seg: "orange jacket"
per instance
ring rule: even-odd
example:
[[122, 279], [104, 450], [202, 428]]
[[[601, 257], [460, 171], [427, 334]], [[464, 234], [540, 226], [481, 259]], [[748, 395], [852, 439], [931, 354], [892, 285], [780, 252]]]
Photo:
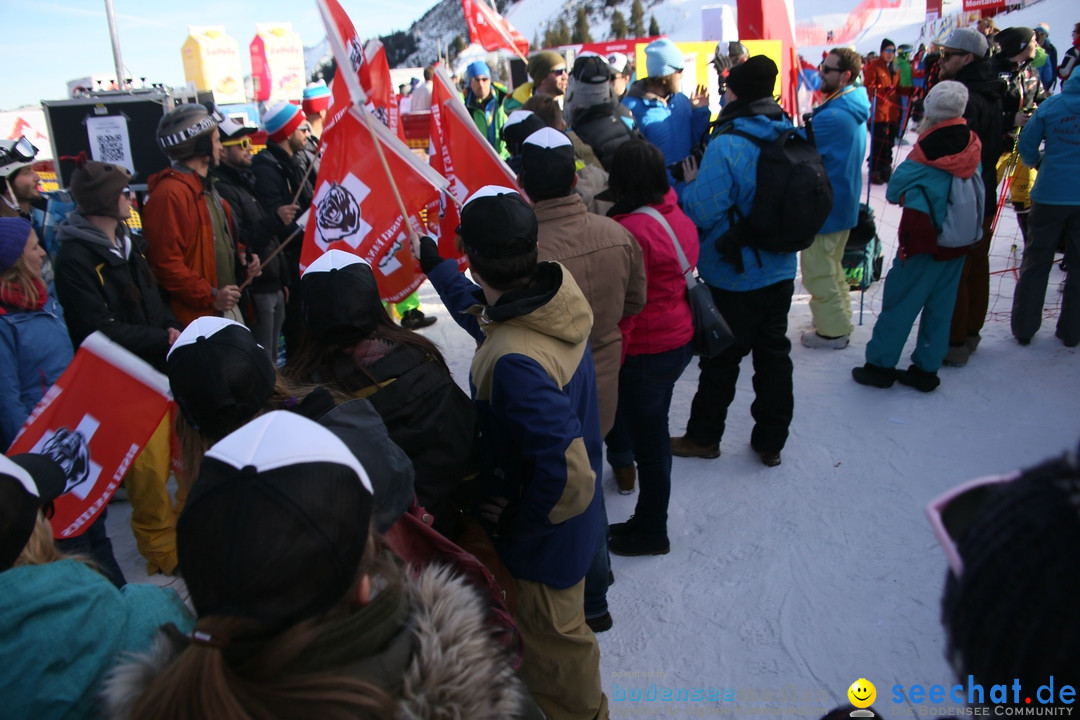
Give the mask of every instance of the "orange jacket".
[[899, 81], [899, 72], [895, 70], [890, 73], [887, 63], [881, 58], [877, 58], [866, 65], [863, 72], [864, 84], [874, 113], [873, 122], [899, 123], [901, 119], [901, 111], [900, 100], [897, 88]]
[[[151, 176], [148, 181], [149, 195], [142, 218], [144, 234], [147, 242], [147, 259], [160, 285], [168, 294], [171, 308], [184, 327], [197, 317], [219, 314], [214, 305], [214, 289], [218, 286], [212, 221], [204, 194], [203, 178], [194, 173], [185, 173], [169, 167]], [[222, 200], [229, 227], [233, 227], [231, 208]]]

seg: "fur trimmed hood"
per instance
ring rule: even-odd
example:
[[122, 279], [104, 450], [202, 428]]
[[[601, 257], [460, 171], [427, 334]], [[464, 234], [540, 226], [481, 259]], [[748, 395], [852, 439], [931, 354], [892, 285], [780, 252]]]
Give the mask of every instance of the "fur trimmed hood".
[[[403, 630], [410, 632], [413, 651], [402, 674], [397, 717], [409, 720], [429, 718], [523, 718], [538, 715], [532, 700], [514, 671], [504, 649], [496, 642], [488, 625], [485, 603], [476, 590], [447, 566], [428, 566], [415, 578], [408, 576], [403, 584], [409, 604], [409, 615]], [[129, 718], [133, 705], [153, 680], [175, 660], [178, 652], [172, 642], [160, 632], [151, 650], [144, 654], [130, 655], [109, 675], [103, 694], [104, 716], [116, 720]]]

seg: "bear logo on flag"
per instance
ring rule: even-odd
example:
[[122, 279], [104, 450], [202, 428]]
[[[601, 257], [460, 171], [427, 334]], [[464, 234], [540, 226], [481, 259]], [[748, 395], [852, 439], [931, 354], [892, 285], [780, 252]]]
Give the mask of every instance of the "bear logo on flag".
[[362, 219], [360, 204], [371, 191], [350, 172], [340, 184], [332, 181], [323, 184], [319, 189], [314, 200], [316, 207], [316, 222], [317, 240], [323, 251], [327, 250], [330, 243], [338, 241], [345, 242], [355, 250], [372, 227]]
[[45, 441], [40, 453], [51, 458], [59, 464], [65, 472], [66, 478], [64, 493], [69, 492], [89, 479], [91, 472], [91, 466], [90, 455], [87, 440], [78, 430], [73, 431], [61, 426]]

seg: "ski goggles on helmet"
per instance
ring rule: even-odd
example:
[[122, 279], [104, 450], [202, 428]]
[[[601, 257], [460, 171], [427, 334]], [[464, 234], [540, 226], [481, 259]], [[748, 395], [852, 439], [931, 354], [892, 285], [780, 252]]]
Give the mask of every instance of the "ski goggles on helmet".
[[23, 136], [18, 141], [0, 141], [0, 175], [5, 176], [32, 163], [39, 149]]

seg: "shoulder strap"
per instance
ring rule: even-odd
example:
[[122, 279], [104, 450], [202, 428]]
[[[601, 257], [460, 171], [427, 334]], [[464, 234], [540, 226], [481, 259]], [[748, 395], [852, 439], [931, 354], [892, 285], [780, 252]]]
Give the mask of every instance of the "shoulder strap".
[[693, 268], [689, 264], [684, 252], [673, 231], [670, 225], [660, 212], [650, 206], [645, 205], [634, 210], [631, 214], [640, 214], [648, 216], [652, 218], [656, 221], [665, 229], [671, 240], [679, 260], [688, 287], [692, 287], [695, 281]]

